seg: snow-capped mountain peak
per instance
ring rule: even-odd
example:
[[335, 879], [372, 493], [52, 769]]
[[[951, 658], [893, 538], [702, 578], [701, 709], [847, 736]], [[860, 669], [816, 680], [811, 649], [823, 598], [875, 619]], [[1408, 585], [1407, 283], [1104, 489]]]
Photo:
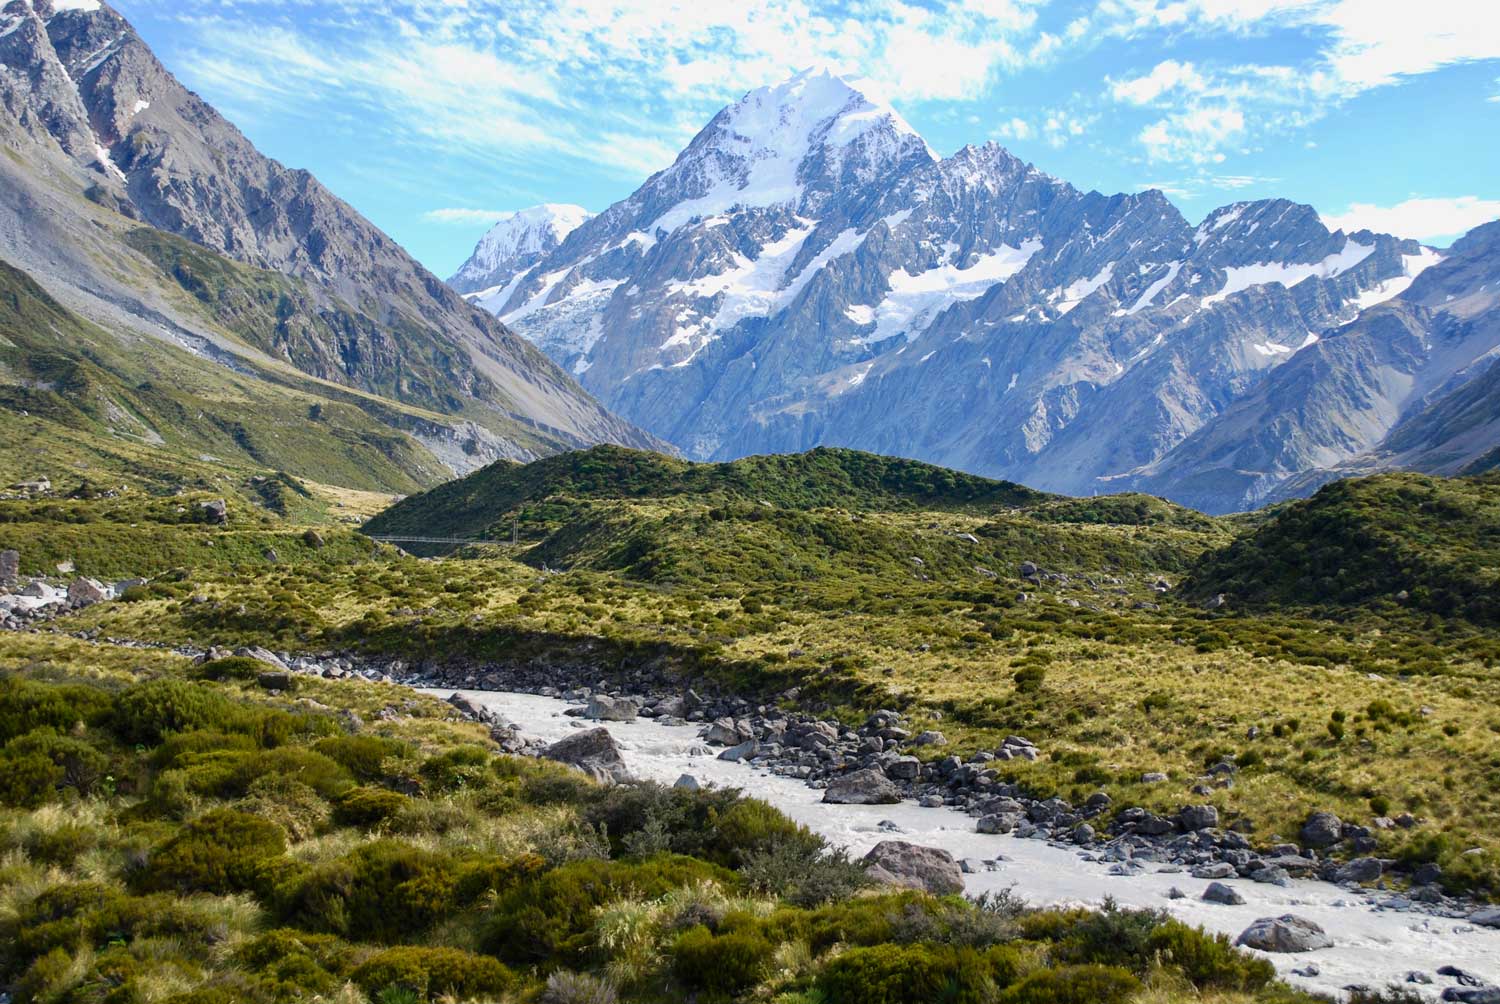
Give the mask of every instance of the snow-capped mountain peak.
[[449, 281], [459, 292], [472, 293], [503, 285], [528, 268], [541, 256], [552, 251], [573, 231], [593, 215], [578, 205], [549, 203], [504, 214], [480, 240], [471, 257]]
[[807, 69], [778, 84], [757, 88], [716, 115], [671, 166], [656, 179], [655, 189], [672, 192], [671, 207], [641, 228], [644, 232], [671, 231], [694, 218], [711, 216], [735, 208], [789, 207], [810, 213], [834, 188], [865, 184], [914, 162], [935, 162], [937, 158], [919, 134], [887, 103], [873, 99], [852, 82], [825, 68]]

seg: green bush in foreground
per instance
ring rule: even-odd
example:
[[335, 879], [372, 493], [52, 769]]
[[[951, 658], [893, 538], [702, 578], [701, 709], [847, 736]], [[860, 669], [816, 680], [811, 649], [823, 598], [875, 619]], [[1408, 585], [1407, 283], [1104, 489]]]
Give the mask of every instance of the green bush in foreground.
[[398, 947], [377, 953], [357, 968], [352, 976], [355, 983], [372, 995], [390, 988], [405, 989], [425, 1000], [441, 996], [463, 999], [503, 993], [515, 984], [515, 977], [507, 968], [492, 958], [451, 948]]
[[139, 885], [145, 890], [158, 891], [233, 893], [255, 889], [264, 860], [280, 856], [286, 849], [284, 832], [278, 825], [255, 816], [229, 809], [216, 809], [189, 823], [176, 835], [152, 853]]
[[975, 949], [925, 944], [905, 945], [884, 944], [852, 949], [836, 957], [818, 977], [817, 988], [831, 1001], [858, 1001], [862, 1004], [904, 1004], [915, 1001], [942, 1001], [951, 1004], [987, 1004], [998, 981], [1002, 985], [1013, 977], [1008, 956], [997, 955], [995, 964]]

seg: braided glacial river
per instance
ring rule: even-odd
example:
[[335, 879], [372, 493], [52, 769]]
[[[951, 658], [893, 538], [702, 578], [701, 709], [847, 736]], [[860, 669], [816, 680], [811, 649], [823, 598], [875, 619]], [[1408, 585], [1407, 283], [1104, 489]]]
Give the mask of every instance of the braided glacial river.
[[[1077, 850], [1037, 840], [976, 833], [973, 818], [950, 808], [920, 808], [914, 803], [870, 806], [822, 804], [822, 793], [793, 778], [777, 775], [748, 764], [717, 760], [717, 750], [704, 754], [698, 725], [670, 726], [642, 718], [628, 723], [586, 723], [610, 729], [634, 777], [669, 784], [688, 773], [704, 784], [736, 788], [765, 801], [852, 854], [862, 855], [881, 840], [894, 839], [945, 849], [957, 859], [999, 860], [997, 866], [964, 876], [968, 895], [1009, 887], [1033, 905], [1098, 905], [1108, 896], [1123, 906], [1162, 909], [1186, 922], [1235, 937], [1258, 918], [1292, 913], [1318, 923], [1334, 941], [1334, 947], [1300, 954], [1267, 954], [1285, 980], [1305, 988], [1337, 996], [1354, 983], [1377, 988], [1406, 981], [1409, 971], [1427, 972], [1434, 984], [1414, 988], [1433, 995], [1458, 983], [1435, 972], [1441, 966], [1454, 966], [1494, 983], [1500, 982], [1500, 931], [1453, 919], [1379, 906], [1390, 894], [1363, 895], [1322, 881], [1293, 881], [1289, 888], [1235, 880], [1231, 883], [1247, 903], [1233, 907], [1199, 900], [1208, 883], [1182, 872], [1149, 871], [1131, 876], [1110, 875], [1109, 864], [1085, 861]], [[558, 699], [525, 694], [459, 690], [531, 734], [552, 742], [580, 729], [579, 719], [562, 715], [569, 705]], [[1173, 886], [1187, 894], [1183, 899], [1168, 898]], [[452, 688], [425, 691], [446, 699]]]

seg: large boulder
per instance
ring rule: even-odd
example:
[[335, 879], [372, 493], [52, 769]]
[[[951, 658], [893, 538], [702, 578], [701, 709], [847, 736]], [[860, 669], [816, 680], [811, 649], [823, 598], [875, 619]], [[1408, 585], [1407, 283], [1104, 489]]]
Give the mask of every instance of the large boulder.
[[80, 577], [71, 582], [67, 591], [67, 598], [70, 605], [79, 608], [86, 607], [104, 601], [108, 595], [102, 583], [90, 578]]
[[1469, 922], [1485, 927], [1500, 928], [1500, 907], [1487, 907], [1470, 914], [1467, 918]]
[[917, 757], [897, 757], [886, 766], [885, 773], [894, 780], [915, 780], [921, 773], [921, 762]]
[[205, 522], [215, 525], [222, 525], [227, 523], [229, 519], [228, 505], [225, 499], [198, 502], [198, 508], [202, 518]]
[[879, 770], [865, 768], [834, 778], [827, 786], [822, 801], [831, 804], [894, 804], [900, 802], [900, 790]]
[[271, 651], [260, 646], [252, 646], [235, 649], [233, 656], [253, 659], [279, 670], [285, 670], [290, 669], [281, 658]]
[[1332, 947], [1334, 943], [1319, 925], [1307, 919], [1288, 914], [1278, 917], [1258, 919], [1239, 936], [1236, 945], [1273, 953], [1301, 953]]
[[639, 710], [637, 704], [629, 698], [616, 698], [601, 694], [592, 694], [584, 711], [584, 717], [593, 720], [621, 722], [635, 721]]
[[901, 841], [883, 841], [875, 846], [863, 860], [867, 873], [881, 884], [921, 890], [936, 895], [959, 893], [965, 889], [961, 869], [950, 853], [945, 850], [917, 845]]
[[1325, 848], [1333, 845], [1341, 840], [1343, 827], [1340, 818], [1330, 812], [1314, 812], [1301, 828], [1299, 835], [1302, 845], [1313, 848]]
[[607, 729], [599, 727], [570, 735], [542, 750], [543, 757], [574, 766], [602, 783], [619, 783], [629, 780], [630, 776], [618, 747]]
[[1384, 873], [1384, 865], [1379, 859], [1370, 857], [1361, 857], [1350, 861], [1338, 869], [1335, 876], [1335, 880], [1342, 883], [1368, 883], [1378, 881]]
[[1178, 814], [1177, 821], [1183, 830], [1190, 832], [1219, 827], [1219, 811], [1214, 805], [1196, 805], [1183, 808]]
[[702, 738], [710, 745], [727, 746], [735, 746], [755, 737], [753, 731], [747, 726], [731, 718], [726, 717], [715, 720], [702, 734]]
[[1237, 891], [1223, 883], [1215, 881], [1209, 884], [1202, 896], [1202, 901], [1226, 905], [1241, 905], [1245, 903], [1244, 899]]

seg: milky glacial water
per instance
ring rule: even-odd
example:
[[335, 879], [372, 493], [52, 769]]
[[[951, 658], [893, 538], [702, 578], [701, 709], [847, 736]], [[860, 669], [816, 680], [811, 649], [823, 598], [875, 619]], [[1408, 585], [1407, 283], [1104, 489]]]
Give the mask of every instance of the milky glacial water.
[[[522, 731], [553, 742], [583, 727], [608, 727], [636, 778], [671, 784], [686, 772], [705, 784], [737, 788], [772, 805], [854, 855], [862, 855], [882, 839], [898, 839], [945, 849], [959, 859], [1001, 860], [997, 869], [964, 876], [968, 895], [1011, 887], [1033, 905], [1099, 905], [1107, 896], [1124, 906], [1160, 908], [1188, 923], [1235, 937], [1258, 918], [1293, 913], [1319, 923], [1336, 943], [1332, 948], [1301, 954], [1264, 954], [1288, 981], [1307, 989], [1336, 994], [1351, 983], [1373, 986], [1404, 982], [1409, 971], [1422, 970], [1435, 977], [1434, 994], [1454, 982], [1434, 974], [1438, 967], [1452, 964], [1493, 982], [1500, 982], [1500, 931], [1405, 911], [1379, 909], [1377, 901], [1328, 883], [1295, 879], [1289, 888], [1229, 879], [1247, 903], [1238, 907], [1213, 904], [1198, 899], [1209, 883], [1184, 873], [1147, 872], [1132, 876], [1110, 876], [1107, 864], [1084, 861], [1077, 850], [1039, 840], [976, 833], [974, 818], [950, 808], [922, 808], [911, 802], [882, 806], [822, 805], [822, 793], [796, 779], [780, 776], [750, 765], [719, 760], [717, 748], [705, 753], [697, 725], [669, 726], [645, 718], [627, 723], [584, 722], [562, 714], [570, 706], [559, 699], [503, 692], [459, 691], [520, 726]], [[1293, 975], [1310, 962], [1321, 970], [1316, 978]], [[899, 834], [880, 829], [883, 820], [897, 824]], [[1188, 898], [1171, 900], [1167, 892], [1175, 886]], [[445, 699], [453, 689], [425, 691]]]

